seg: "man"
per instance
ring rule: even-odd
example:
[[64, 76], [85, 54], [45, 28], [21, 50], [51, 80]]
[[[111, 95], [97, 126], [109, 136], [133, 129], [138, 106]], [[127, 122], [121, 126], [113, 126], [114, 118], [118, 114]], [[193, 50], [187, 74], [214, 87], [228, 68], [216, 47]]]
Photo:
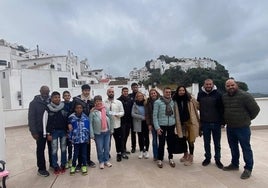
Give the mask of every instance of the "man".
[[123, 148], [123, 153], [130, 154], [130, 152], [126, 150], [126, 145], [128, 138], [130, 130], [132, 123], [132, 118], [131, 114], [132, 106], [132, 102], [130, 98], [128, 96], [128, 89], [127, 87], [123, 87], [121, 91], [121, 96], [117, 99], [120, 100], [122, 102], [124, 110], [124, 116], [121, 117], [121, 125], [122, 135], [121, 133]]
[[52, 166], [51, 149], [51, 142], [46, 140], [48, 139], [47, 138], [46, 131], [43, 124], [43, 115], [50, 101], [49, 94], [50, 91], [48, 86], [42, 86], [40, 89], [40, 95], [36, 95], [29, 105], [28, 117], [28, 121], [29, 129], [33, 138], [36, 140], [36, 154], [38, 171], [37, 175], [45, 177], [49, 176], [49, 172], [46, 169], [46, 164], [44, 151], [47, 143], [48, 149], [48, 153], [50, 166]]
[[205, 159], [202, 163], [203, 166], [206, 166], [210, 164], [211, 160], [211, 149], [210, 144], [211, 140], [211, 136], [212, 134], [214, 144], [215, 156], [214, 155], [215, 162], [217, 167], [221, 169], [223, 168], [223, 165], [220, 160], [221, 156], [221, 126], [223, 123], [223, 111], [222, 96], [217, 90], [216, 84], [215, 86], [212, 79], [206, 79], [203, 86], [202, 86], [201, 90], [198, 94], [197, 100], [199, 103], [200, 117], [201, 125], [201, 129], [203, 133], [204, 146], [205, 152]]
[[260, 109], [253, 97], [248, 93], [239, 89], [237, 84], [234, 79], [228, 79], [225, 84], [225, 86], [227, 93], [223, 95], [224, 115], [224, 119], [227, 126], [227, 134], [228, 142], [231, 152], [232, 157], [231, 164], [223, 168], [224, 171], [239, 170], [239, 155], [240, 157], [238, 142], [242, 149], [244, 162], [245, 162], [244, 170], [240, 177], [242, 179], [248, 179], [251, 175], [253, 167], [253, 154], [250, 143], [251, 132], [250, 125], [252, 120], [258, 115]]
[[[134, 83], [131, 84], [131, 87], [132, 93], [131, 93], [128, 95], [131, 101], [131, 110], [134, 103], [136, 95], [138, 91], [138, 84], [134, 82]], [[131, 148], [131, 153], [135, 153], [136, 149], [136, 132], [133, 131], [133, 127], [132, 118], [131, 121], [131, 144], [132, 150]]]
[[124, 109], [122, 104], [120, 100], [114, 99], [114, 89], [112, 88], [108, 88], [107, 90], [107, 94], [108, 98], [104, 101], [105, 105], [106, 108], [109, 114], [110, 116], [111, 114], [112, 119], [111, 123], [113, 124], [114, 131], [113, 135], [115, 142], [116, 149], [117, 155], [117, 162], [119, 162], [123, 159], [121, 158], [128, 159], [128, 157], [123, 151], [123, 141], [121, 136], [122, 132], [121, 127], [121, 118], [124, 114]]
[[153, 115], [153, 123], [159, 137], [158, 158], [157, 164], [159, 168], [163, 168], [163, 160], [164, 154], [165, 142], [167, 139], [168, 157], [170, 166], [174, 168], [175, 167], [175, 163], [173, 159], [172, 148], [173, 141], [176, 122], [175, 111], [174, 111], [176, 103], [172, 99], [171, 94], [171, 90], [169, 87], [165, 87], [163, 91], [163, 97], [161, 97], [154, 102]]
[[[73, 98], [73, 112], [74, 110], [74, 106], [75, 108], [76, 104], [81, 104], [83, 107], [83, 111], [88, 117], [90, 113], [90, 110], [94, 107], [94, 103], [90, 96], [90, 92], [91, 88], [88, 84], [85, 84], [81, 86], [82, 94], [77, 96]], [[89, 144], [87, 146], [87, 160], [88, 166], [89, 166], [95, 169], [96, 165], [92, 160], [91, 162], [91, 142], [89, 142]], [[81, 166], [81, 156], [79, 153], [78, 161], [77, 170], [80, 170]]]

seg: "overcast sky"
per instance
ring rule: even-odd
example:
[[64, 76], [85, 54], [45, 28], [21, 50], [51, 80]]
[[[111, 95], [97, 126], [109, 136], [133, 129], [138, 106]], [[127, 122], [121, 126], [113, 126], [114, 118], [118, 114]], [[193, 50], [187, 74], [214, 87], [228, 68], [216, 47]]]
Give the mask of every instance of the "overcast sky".
[[268, 0], [262, 0], [157, 0], [77, 0], [73, 1], [65, 0], [0, 0], [0, 37], [12, 43], [16, 43], [35, 50], [37, 43], [41, 50], [55, 55], [66, 55], [69, 49], [81, 60], [87, 58], [92, 69], [104, 69], [105, 72], [114, 76], [127, 76], [134, 67], [142, 68], [147, 60], [155, 59], [162, 55], [174, 56], [178, 58], [185, 57], [208, 57], [216, 60], [228, 70], [231, 77], [248, 84], [250, 92], [268, 92]]

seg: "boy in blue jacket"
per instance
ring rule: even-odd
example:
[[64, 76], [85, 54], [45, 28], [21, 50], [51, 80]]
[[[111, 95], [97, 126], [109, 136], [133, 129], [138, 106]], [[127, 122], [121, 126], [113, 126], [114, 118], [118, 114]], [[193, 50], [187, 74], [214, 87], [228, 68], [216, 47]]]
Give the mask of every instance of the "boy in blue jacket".
[[89, 143], [90, 123], [88, 116], [85, 116], [87, 115], [83, 113], [83, 107], [81, 104], [77, 103], [76, 105], [75, 103], [74, 110], [75, 112], [70, 115], [68, 119], [68, 126], [70, 133], [69, 138], [70, 140], [73, 144], [73, 150], [74, 148], [73, 155], [72, 166], [70, 170], [70, 175], [74, 175], [75, 174], [76, 164], [76, 160], [77, 162], [79, 151], [81, 154], [82, 162], [82, 166], [81, 171], [82, 169], [82, 174], [85, 175], [87, 174], [87, 144]]

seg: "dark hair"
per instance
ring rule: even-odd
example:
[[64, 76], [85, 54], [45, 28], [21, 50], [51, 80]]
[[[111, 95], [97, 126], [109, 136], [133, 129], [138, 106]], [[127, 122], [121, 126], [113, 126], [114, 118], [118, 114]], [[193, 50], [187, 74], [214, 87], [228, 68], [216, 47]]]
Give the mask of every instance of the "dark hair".
[[88, 89], [90, 90], [91, 88], [88, 84], [84, 84], [85, 85], [82, 85], [81, 89], [83, 90], [81, 91]]
[[94, 98], [94, 102], [96, 102], [98, 100], [102, 100], [102, 96], [100, 95], [96, 95]]
[[136, 86], [137, 86], [139, 85], [135, 82], [134, 81], [131, 85], [131, 87]]
[[65, 90], [62, 95], [66, 94], [70, 94], [70, 92], [69, 91]]
[[123, 87], [121, 90], [121, 91], [128, 90], [130, 90], [126, 87]]
[[175, 99], [179, 98], [179, 96], [178, 92], [180, 88], [184, 88], [185, 92], [185, 96], [188, 101], [190, 101], [191, 97], [192, 98], [190, 94], [187, 90], [185, 86], [181, 85], [179, 86], [178, 86], [175, 92], [175, 93], [172, 98], [174, 99], [172, 100], [177, 100]]
[[53, 91], [51, 95], [51, 97], [58, 95], [60, 96], [60, 93], [56, 91]]
[[75, 103], [74, 105], [74, 109], [78, 106], [82, 106], [82, 108], [84, 108], [82, 104], [80, 103]]

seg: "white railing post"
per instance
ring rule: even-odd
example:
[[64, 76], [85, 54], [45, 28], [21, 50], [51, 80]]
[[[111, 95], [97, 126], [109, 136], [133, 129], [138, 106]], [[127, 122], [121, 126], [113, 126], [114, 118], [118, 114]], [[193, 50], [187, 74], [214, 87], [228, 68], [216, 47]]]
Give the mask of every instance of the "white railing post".
[[0, 160], [5, 160], [5, 131], [4, 120], [3, 109], [2, 96], [1, 85], [1, 81], [0, 84]]

